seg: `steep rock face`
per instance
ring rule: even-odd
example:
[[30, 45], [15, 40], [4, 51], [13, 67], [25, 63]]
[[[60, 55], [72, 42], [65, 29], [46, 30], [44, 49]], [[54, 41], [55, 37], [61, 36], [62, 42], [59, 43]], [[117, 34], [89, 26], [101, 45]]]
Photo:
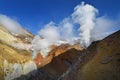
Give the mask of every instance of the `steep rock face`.
[[92, 43], [90, 47], [87, 49], [83, 55], [81, 62], [82, 63], [77, 66], [76, 65], [76, 69], [72, 71], [68, 74], [64, 76], [64, 77], [60, 79], [62, 80], [120, 80], [120, 31], [119, 31], [115, 33], [102, 40], [99, 42]]
[[[47, 75], [49, 75], [49, 77], [52, 77], [50, 78], [56, 80], [59, 76], [66, 72], [70, 66], [74, 63], [75, 63], [76, 60], [81, 53], [81, 50], [83, 50], [83, 48], [76, 49], [76, 47], [75, 49], [76, 45], [72, 46], [68, 45], [70, 46], [66, 45], [61, 45], [63, 46], [60, 46], [53, 51], [55, 54], [56, 55], [58, 55], [54, 57], [50, 63], [39, 69], [43, 71], [45, 71], [43, 72]], [[67, 48], [62, 48], [65, 47]]]
[[[31, 58], [31, 54], [29, 50], [27, 48], [31, 47], [30, 46], [27, 42], [25, 43], [24, 44], [23, 39], [19, 39], [17, 36], [12, 34], [6, 29], [2, 26], [0, 26], [0, 79], [2, 80], [6, 79], [4, 80], [11, 80], [15, 78], [22, 76], [20, 75], [25, 75], [31, 72], [32, 71], [37, 69], [37, 67], [35, 63]], [[29, 33], [29, 32], [25, 32], [27, 33], [26, 36], [32, 38], [32, 34]]]

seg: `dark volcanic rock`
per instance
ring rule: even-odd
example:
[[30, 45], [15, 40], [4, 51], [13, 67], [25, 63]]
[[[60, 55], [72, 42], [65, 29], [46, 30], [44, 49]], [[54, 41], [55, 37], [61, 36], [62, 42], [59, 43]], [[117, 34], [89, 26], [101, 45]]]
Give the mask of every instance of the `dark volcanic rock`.
[[110, 56], [106, 56], [108, 57], [104, 57], [101, 61], [102, 64], [106, 64], [110, 62], [112, 59], [112, 57]]

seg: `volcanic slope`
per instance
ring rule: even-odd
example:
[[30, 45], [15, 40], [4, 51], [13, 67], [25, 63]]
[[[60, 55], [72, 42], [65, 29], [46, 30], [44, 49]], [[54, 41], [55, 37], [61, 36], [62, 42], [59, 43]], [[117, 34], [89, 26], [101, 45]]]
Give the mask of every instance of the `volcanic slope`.
[[120, 80], [120, 30], [115, 33], [111, 35], [100, 41], [94, 42], [83, 52], [82, 57], [80, 61], [80, 64], [76, 66], [76, 68], [67, 74], [61, 77], [60, 80]]

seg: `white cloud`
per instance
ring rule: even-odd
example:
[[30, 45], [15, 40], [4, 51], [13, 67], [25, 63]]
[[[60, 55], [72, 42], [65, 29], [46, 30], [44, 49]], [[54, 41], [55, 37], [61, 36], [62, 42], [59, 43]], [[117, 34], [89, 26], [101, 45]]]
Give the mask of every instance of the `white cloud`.
[[[112, 33], [119, 28], [117, 28], [118, 26], [116, 25], [119, 25], [118, 19], [118, 21], [112, 20], [105, 16], [96, 17], [96, 15], [98, 12], [99, 14], [98, 9], [97, 9], [93, 6], [89, 4], [85, 4], [83, 1], [82, 3], [78, 5], [74, 8], [74, 12], [68, 17], [63, 19], [60, 23], [56, 25], [55, 23], [51, 22], [48, 24], [41, 30], [40, 31], [39, 35], [45, 36], [43, 37], [49, 40], [54, 39], [54, 41], [57, 40], [62, 39], [69, 40], [77, 36], [74, 35], [76, 35], [74, 31], [75, 31], [75, 28], [76, 23], [78, 26], [79, 24], [79, 28], [80, 29], [76, 30], [77, 31], [79, 32], [80, 42], [84, 47], [88, 47], [91, 43], [92, 42], [98, 40], [100, 40], [104, 38]], [[59, 34], [59, 39], [58, 36], [55, 40], [53, 36], [56, 36], [57, 33], [57, 37]], [[48, 37], [50, 37], [51, 35], [51, 38]], [[51, 34], [52, 32], [52, 35]]]
[[71, 23], [70, 18], [66, 18], [60, 23], [59, 27], [61, 34], [61, 38], [64, 39], [70, 39], [74, 37], [74, 26], [72, 22]]
[[[39, 32], [39, 35], [36, 35], [31, 43], [33, 44], [34, 51], [32, 56], [33, 56], [34, 59], [38, 51], [41, 50], [42, 52], [41, 54], [44, 56], [48, 55], [49, 51], [50, 51], [49, 47], [55, 43], [55, 42], [60, 40], [63, 39], [71, 41], [71, 40], [77, 36], [74, 35], [76, 35], [74, 31], [78, 31], [79, 32], [79, 36], [77, 37], [80, 37], [79, 41], [84, 47], [88, 47], [93, 41], [100, 40], [111, 34], [115, 31], [119, 29], [120, 29], [120, 19], [113, 20], [108, 17], [104, 16], [96, 17], [97, 12], [98, 14], [98, 9], [97, 9], [93, 6], [89, 4], [85, 4], [83, 1], [82, 3], [78, 5], [74, 8], [74, 12], [68, 17], [63, 19], [62, 21], [57, 24], [53, 23], [55, 22], [50, 22], [44, 26], [43, 27]], [[25, 31], [18, 22], [4, 15], [0, 15], [0, 25], [2, 25], [8, 29], [11, 33], [20, 34], [25, 34]], [[75, 30], [76, 23], [78, 26], [79, 24], [79, 29], [77, 30]], [[45, 39], [40, 39], [40, 37], [38, 37], [41, 36]]]
[[[50, 48], [48, 48], [56, 42], [54, 41], [58, 41], [60, 37], [60, 35], [58, 29], [53, 22], [51, 22], [47, 24], [44, 26], [44, 28], [39, 31], [39, 35], [36, 35], [33, 40], [32, 43], [34, 46], [33, 45], [34, 51], [32, 57], [33, 58], [35, 58], [37, 54], [37, 53], [40, 49], [41, 53], [41, 54], [43, 57], [47, 56], [50, 50]], [[40, 39], [40, 36], [44, 37], [42, 38], [44, 39]]]
[[[34, 50], [32, 54], [32, 58], [35, 58], [39, 50], [44, 50], [48, 48], [49, 48], [50, 44], [51, 46], [51, 42], [50, 42], [46, 39], [41, 39], [39, 35], [36, 35], [32, 41], [31, 44], [32, 42], [33, 48]], [[45, 53], [41, 53], [44, 57], [49, 53], [47, 52], [43, 52]]]
[[117, 20], [116, 22], [107, 18], [108, 17], [103, 16], [101, 17], [96, 18], [96, 23], [95, 21], [96, 27], [94, 28], [94, 32], [100, 34], [98, 33], [108, 32], [114, 29], [117, 25], [116, 26], [117, 22], [116, 24]]
[[117, 21], [112, 20], [107, 18], [106, 16], [103, 16], [101, 17], [96, 18], [95, 22], [95, 26], [91, 33], [92, 33], [91, 36], [92, 34], [92, 39], [93, 41], [100, 40], [113, 33], [117, 30], [114, 29], [118, 27], [117, 24], [118, 24]]
[[95, 22], [94, 21], [96, 18], [96, 13], [99, 11], [91, 5], [87, 4], [83, 4], [85, 3], [83, 1], [82, 3], [74, 8], [74, 13], [73, 11], [72, 17], [74, 22], [80, 25], [80, 28], [78, 29], [82, 44], [84, 45], [82, 46], [88, 47], [89, 46], [91, 42], [90, 37], [91, 39], [91, 32], [94, 28], [95, 26]]
[[25, 31], [18, 22], [12, 19], [5, 15], [0, 14], [0, 25], [4, 26], [7, 30], [8, 28], [8, 31], [12, 32], [10, 33], [19, 34], [25, 34]]
[[59, 40], [60, 36], [58, 28], [57, 28], [53, 22], [50, 22], [50, 23], [44, 26], [44, 28], [39, 31], [39, 35], [48, 40], [51, 42], [53, 42], [57, 40]]

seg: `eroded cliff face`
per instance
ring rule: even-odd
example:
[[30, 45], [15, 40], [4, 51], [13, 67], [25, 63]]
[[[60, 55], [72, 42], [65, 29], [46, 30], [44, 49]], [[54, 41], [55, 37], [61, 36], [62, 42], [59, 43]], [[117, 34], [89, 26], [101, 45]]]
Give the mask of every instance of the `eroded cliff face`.
[[85, 51], [81, 58], [80, 63], [81, 64], [77, 65], [75, 69], [71, 69], [73, 70], [69, 73], [60, 78], [60, 80], [119, 80], [120, 78], [120, 31], [119, 31], [115, 33], [98, 42], [95, 42], [90, 45]]
[[[29, 54], [27, 51], [17, 50], [5, 44], [0, 42], [0, 79], [2, 80], [6, 79], [4, 80], [11, 80], [17, 77], [21, 77], [20, 76], [28, 73], [32, 71], [37, 69], [37, 67], [33, 60], [28, 56], [22, 55], [22, 54]], [[23, 53], [21, 54], [19, 53]]]

